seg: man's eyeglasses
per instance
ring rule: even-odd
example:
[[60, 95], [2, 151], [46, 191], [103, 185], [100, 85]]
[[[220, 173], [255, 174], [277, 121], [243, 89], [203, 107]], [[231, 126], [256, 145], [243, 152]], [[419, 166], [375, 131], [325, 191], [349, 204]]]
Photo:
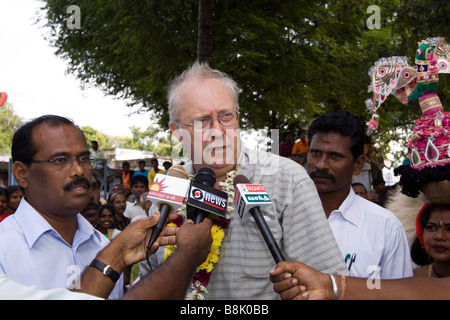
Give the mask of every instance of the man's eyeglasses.
[[238, 117], [239, 113], [237, 112], [226, 112], [221, 114], [216, 118], [206, 117], [199, 119], [195, 120], [191, 123], [187, 123], [177, 120], [176, 121], [180, 123], [185, 125], [192, 126], [195, 131], [205, 132], [206, 131], [212, 128], [213, 122], [214, 120], [218, 120], [221, 125], [225, 127], [227, 127], [235, 125], [238, 123]]
[[32, 160], [27, 163], [49, 163], [54, 169], [59, 170], [67, 169], [70, 165], [71, 168], [75, 160], [76, 160], [81, 167], [86, 170], [91, 169], [95, 166], [96, 160], [95, 158], [89, 155], [83, 155], [73, 158], [69, 158], [68, 156], [60, 155], [62, 156], [57, 156], [49, 160]]

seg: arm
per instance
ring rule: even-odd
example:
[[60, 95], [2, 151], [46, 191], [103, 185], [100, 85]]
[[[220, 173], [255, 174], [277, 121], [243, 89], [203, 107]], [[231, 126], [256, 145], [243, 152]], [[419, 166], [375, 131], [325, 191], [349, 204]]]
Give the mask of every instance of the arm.
[[[120, 274], [129, 266], [144, 259], [146, 255], [146, 243], [148, 242], [151, 232], [151, 228], [156, 225], [159, 220], [159, 212], [155, 212], [156, 216], [141, 219], [136, 221], [131, 224], [124, 230], [105, 248], [97, 255], [96, 259], [110, 266]], [[108, 296], [115, 284], [109, 277], [103, 275], [101, 271], [89, 266], [82, 274], [80, 282], [80, 289], [74, 290], [105, 298]], [[165, 227], [160, 236], [151, 248], [150, 254], [154, 254], [160, 245], [175, 244], [175, 238], [170, 236], [175, 234], [177, 228], [169, 227]], [[176, 215], [170, 215], [171, 219], [176, 218]]]
[[[345, 282], [341, 281], [340, 276], [334, 275], [338, 289], [338, 297], [350, 300], [366, 300], [371, 299], [376, 300], [389, 299], [387, 300], [432, 299], [450, 299], [450, 278], [441, 278], [443, 279], [420, 277], [399, 279], [393, 280], [379, 280], [379, 288], [370, 289], [371, 282], [376, 280], [348, 277], [347, 276]], [[274, 290], [281, 295], [282, 299], [296, 300], [313, 299], [333, 299], [333, 288], [331, 280], [328, 274], [321, 273], [299, 262], [280, 262], [276, 268], [270, 272], [270, 278], [274, 285]]]
[[212, 239], [210, 230], [213, 222], [206, 218], [202, 223], [194, 225], [193, 223], [187, 223], [181, 226], [176, 236], [177, 240], [177, 249], [173, 255], [162, 265], [142, 279], [125, 294], [123, 299], [147, 299], [151, 300], [184, 299], [187, 290], [196, 268], [205, 260], [210, 250]]

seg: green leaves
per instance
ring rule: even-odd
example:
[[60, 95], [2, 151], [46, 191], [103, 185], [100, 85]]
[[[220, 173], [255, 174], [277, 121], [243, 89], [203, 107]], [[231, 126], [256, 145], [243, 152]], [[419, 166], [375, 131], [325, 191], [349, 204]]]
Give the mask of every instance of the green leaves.
[[[329, 110], [347, 110], [368, 121], [369, 116], [364, 101], [371, 96], [367, 91], [370, 80], [367, 71], [378, 58], [396, 55], [407, 55], [412, 63], [416, 42], [427, 36], [448, 36], [449, 8], [446, 0], [424, 0], [419, 3], [404, 0], [326, 1], [283, 0], [226, 1], [212, 0], [213, 46], [212, 66], [228, 73], [242, 88], [240, 103], [242, 126], [246, 128], [269, 128], [306, 127], [312, 119]], [[106, 93], [129, 99], [131, 103], [141, 105], [157, 118], [162, 128], [167, 129], [169, 120], [166, 99], [166, 91], [168, 82], [196, 60], [198, 0], [146, 0], [81, 0], [77, 3], [81, 11], [81, 29], [67, 29], [65, 24], [68, 16], [65, 10], [72, 2], [68, 0], [45, 0], [51, 44], [58, 48], [57, 53], [69, 63], [68, 71], [76, 75], [82, 82], [100, 86]], [[403, 106], [392, 97], [380, 109], [380, 127], [393, 128], [411, 123], [420, 113], [417, 106]], [[371, 14], [366, 11], [371, 4], [380, 7], [381, 29], [369, 29], [365, 23]], [[441, 76], [440, 95], [443, 106], [448, 105], [450, 94], [447, 78]]]

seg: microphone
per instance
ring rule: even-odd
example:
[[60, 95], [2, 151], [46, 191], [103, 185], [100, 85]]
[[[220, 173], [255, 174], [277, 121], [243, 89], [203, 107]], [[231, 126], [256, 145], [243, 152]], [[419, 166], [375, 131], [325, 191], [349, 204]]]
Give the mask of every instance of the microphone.
[[253, 217], [276, 263], [278, 263], [285, 260], [277, 243], [270, 229], [265, 220], [260, 207], [268, 206], [272, 204], [272, 203], [268, 195], [263, 186], [264, 185], [251, 184], [247, 177], [243, 175], [238, 175], [234, 178], [233, 183], [235, 190], [234, 203], [237, 211], [242, 221], [248, 220], [248, 212]]
[[216, 181], [215, 175], [212, 169], [208, 168], [201, 168], [197, 173], [191, 183], [187, 201], [188, 217], [193, 220], [195, 224], [201, 223], [209, 213], [222, 217], [226, 216], [227, 209], [228, 195], [227, 193], [213, 188]]
[[174, 165], [168, 170], [166, 175], [160, 174], [156, 174], [147, 196], [153, 204], [155, 204], [159, 207], [160, 215], [160, 219], [155, 227], [153, 228], [147, 248], [149, 250], [158, 237], [164, 226], [169, 213], [177, 210], [184, 202], [189, 186], [188, 174], [185, 168], [181, 165]]

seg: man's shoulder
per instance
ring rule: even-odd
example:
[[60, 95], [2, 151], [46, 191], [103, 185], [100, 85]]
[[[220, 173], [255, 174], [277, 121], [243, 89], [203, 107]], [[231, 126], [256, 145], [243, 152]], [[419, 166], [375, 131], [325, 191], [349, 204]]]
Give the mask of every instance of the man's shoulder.
[[14, 214], [13, 214], [4, 219], [0, 224], [0, 237], [5, 234], [12, 233], [23, 233], [23, 232], [16, 220]]

